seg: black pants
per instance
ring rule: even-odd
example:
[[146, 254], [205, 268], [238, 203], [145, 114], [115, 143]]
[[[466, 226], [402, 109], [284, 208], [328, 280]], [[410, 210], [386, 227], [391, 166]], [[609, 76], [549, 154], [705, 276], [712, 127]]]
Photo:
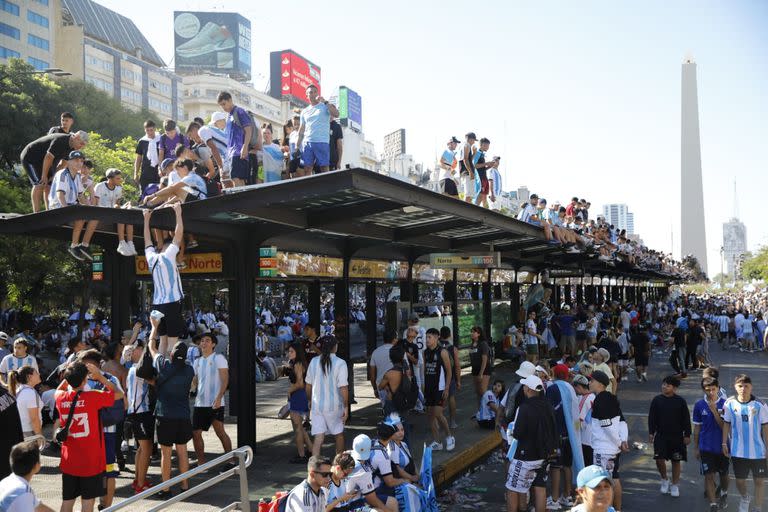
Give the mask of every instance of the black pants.
[[[685, 366], [686, 370], [688, 367], [694, 368], [698, 366], [696, 355], [698, 344], [694, 343], [687, 343], [686, 345]], [[689, 359], [690, 361], [690, 366], [689, 365]]]
[[680, 352], [682, 350], [679, 348], [673, 348], [670, 355], [669, 361], [674, 371], [678, 374], [685, 373], [685, 364], [682, 356]]

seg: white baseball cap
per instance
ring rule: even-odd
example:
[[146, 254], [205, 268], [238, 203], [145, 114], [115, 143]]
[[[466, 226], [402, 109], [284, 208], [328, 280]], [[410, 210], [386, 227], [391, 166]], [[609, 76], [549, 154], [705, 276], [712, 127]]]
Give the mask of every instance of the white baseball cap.
[[353, 439], [352, 455], [355, 460], [360, 461], [365, 461], [369, 460], [371, 453], [371, 447], [372, 443], [370, 438], [364, 434], [360, 434]]
[[211, 122], [214, 123], [218, 121], [225, 120], [227, 120], [228, 116], [228, 114], [224, 112], [220, 111], [217, 111], [212, 114], [211, 118]]
[[0, 339], [6, 341], [9, 339], [9, 335], [6, 332], [0, 331]]
[[520, 381], [520, 383], [534, 390], [538, 391], [542, 391], [544, 388], [542, 380], [538, 377], [534, 375], [530, 375]]
[[528, 361], [523, 361], [520, 366], [516, 372], [517, 375], [524, 378], [533, 375], [535, 371], [535, 365]]

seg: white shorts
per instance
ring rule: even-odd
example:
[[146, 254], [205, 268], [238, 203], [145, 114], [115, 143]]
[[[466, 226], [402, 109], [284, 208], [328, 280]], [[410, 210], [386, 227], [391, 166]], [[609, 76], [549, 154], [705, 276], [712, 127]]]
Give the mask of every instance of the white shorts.
[[342, 411], [324, 412], [318, 412], [312, 409], [310, 413], [311, 429], [311, 435], [326, 434], [335, 435], [343, 433], [344, 425], [342, 421]]
[[474, 197], [475, 193], [475, 181], [468, 175], [461, 175], [460, 179], [461, 185], [461, 190], [465, 198], [470, 197]]
[[509, 463], [508, 475], [506, 483], [506, 489], [513, 492], [522, 493], [527, 493], [532, 486], [546, 486], [546, 467], [544, 460], [524, 461], [514, 459]]
[[629, 359], [624, 359], [620, 358], [619, 360], [618, 358], [618, 366], [623, 368], [624, 367], [628, 367], [629, 363]]

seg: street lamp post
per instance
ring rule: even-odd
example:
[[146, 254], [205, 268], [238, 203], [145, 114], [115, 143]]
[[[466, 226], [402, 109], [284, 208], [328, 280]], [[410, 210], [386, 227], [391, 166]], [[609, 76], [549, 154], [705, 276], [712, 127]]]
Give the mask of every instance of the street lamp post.
[[70, 76], [73, 74], [63, 70], [59, 68], [47, 68], [43, 70], [38, 70], [26, 72], [22, 74], [34, 75], [39, 74], [50, 74], [59, 77]]

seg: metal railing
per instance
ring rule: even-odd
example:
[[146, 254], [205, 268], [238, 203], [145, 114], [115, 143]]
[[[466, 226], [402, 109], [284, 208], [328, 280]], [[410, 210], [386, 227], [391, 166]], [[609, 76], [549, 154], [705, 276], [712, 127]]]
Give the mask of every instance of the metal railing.
[[180, 493], [165, 501], [156, 505], [149, 510], [153, 512], [161, 510], [203, 491], [235, 475], [239, 475], [240, 501], [231, 503], [220, 510], [222, 511], [239, 510], [246, 512], [251, 512], [250, 503], [248, 497], [248, 487], [246, 469], [253, 462], [253, 453], [251, 447], [245, 446], [231, 451], [215, 459], [168, 480], [107, 508], [103, 512], [112, 512], [124, 509], [142, 500], [149, 498], [164, 489], [180, 483], [185, 480], [225, 463], [230, 462], [234, 459], [238, 465], [217, 475], [207, 479], [203, 482]]

